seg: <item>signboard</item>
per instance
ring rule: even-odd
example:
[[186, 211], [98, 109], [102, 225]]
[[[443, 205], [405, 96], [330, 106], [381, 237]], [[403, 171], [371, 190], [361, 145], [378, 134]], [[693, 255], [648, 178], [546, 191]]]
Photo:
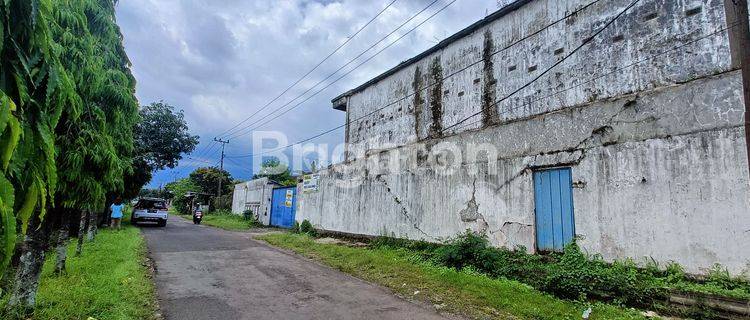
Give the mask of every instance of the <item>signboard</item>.
[[314, 192], [318, 191], [318, 188], [319, 174], [310, 174], [308, 175], [304, 175], [303, 178], [303, 182], [302, 189], [303, 193], [307, 193]]
[[288, 207], [292, 207], [292, 205], [294, 194], [292, 189], [288, 189], [287, 191], [286, 189], [285, 200], [285, 206]]

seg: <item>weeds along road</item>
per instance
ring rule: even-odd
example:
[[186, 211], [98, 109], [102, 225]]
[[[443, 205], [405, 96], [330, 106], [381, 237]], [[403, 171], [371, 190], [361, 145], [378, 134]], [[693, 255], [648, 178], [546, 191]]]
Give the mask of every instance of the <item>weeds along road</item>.
[[151, 256], [156, 264], [156, 283], [161, 311], [166, 319], [384, 319], [443, 319], [434, 310], [398, 298], [385, 289], [280, 250], [252, 238], [250, 233], [226, 231], [206, 226], [197, 226], [181, 218], [173, 217], [165, 228], [142, 226]]

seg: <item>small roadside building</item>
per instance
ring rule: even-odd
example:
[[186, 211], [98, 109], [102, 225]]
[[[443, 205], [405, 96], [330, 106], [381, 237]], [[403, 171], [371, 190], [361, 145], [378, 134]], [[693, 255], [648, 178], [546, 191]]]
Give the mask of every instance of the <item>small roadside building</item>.
[[232, 204], [232, 213], [237, 214], [241, 214], [247, 210], [251, 210], [258, 218], [263, 225], [270, 225], [270, 212], [273, 189], [281, 184], [267, 178], [260, 178], [241, 183], [235, 185]]

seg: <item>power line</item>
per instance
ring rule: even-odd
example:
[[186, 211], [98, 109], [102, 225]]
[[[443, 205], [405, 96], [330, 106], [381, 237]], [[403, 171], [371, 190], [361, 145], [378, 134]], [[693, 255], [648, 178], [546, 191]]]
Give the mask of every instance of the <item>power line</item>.
[[213, 147], [218, 145], [215, 141], [211, 140], [207, 146], [200, 152], [199, 151], [196, 155], [192, 155], [193, 158], [201, 158], [207, 155], [209, 155], [214, 151], [213, 148]]
[[[607, 76], [634, 66], [647, 61], [683, 48], [697, 42], [719, 34], [721, 34], [727, 30], [736, 26], [737, 22], [736, 22], [731, 25], [682, 44], [669, 49], [654, 54], [646, 58], [636, 61], [624, 66], [616, 68], [611, 71], [593, 78], [586, 81], [551, 94], [509, 109], [506, 111], [513, 111], [530, 105], [533, 103], [552, 97], [556, 95], [582, 86]], [[345, 124], [338, 126], [313, 136], [279, 148], [256, 154], [250, 154], [235, 156], [227, 156], [233, 158], [243, 158], [260, 156], [288, 148], [298, 144], [306, 142], [335, 131], [346, 126], [346, 122]], [[359, 118], [357, 119], [361, 119], [370, 115], [375, 112], [373, 112]], [[479, 120], [468, 124], [469, 125], [479, 122]], [[455, 124], [450, 127], [456, 127]], [[468, 118], [475, 116], [474, 114]], [[495, 104], [500, 102], [499, 100]]]
[[[506, 109], [506, 111], [514, 111], [524, 107], [532, 105], [534, 103], [554, 96], [585, 85], [615, 73], [632, 67], [643, 62], [647, 61], [683, 48], [710, 37], [718, 34], [722, 34], [723, 32], [736, 26], [737, 21], [730, 26], [705, 35], [690, 41], [661, 52], [655, 54], [646, 58], [636, 61], [593, 78], [570, 87], [557, 91], [545, 96], [524, 103], [518, 106]], [[462, 126], [456, 126], [456, 128], [461, 128], [470, 126], [481, 121], [481, 119], [476, 121], [468, 123]], [[507, 121], [506, 124], [513, 121]]]
[[[330, 86], [337, 82], [363, 64], [367, 62], [376, 56], [385, 49], [388, 49], [386, 47], [348, 72], [309, 97], [297, 104], [272, 118], [264, 123], [254, 127], [243, 133], [232, 136], [234, 138], [251, 133], [264, 125], [269, 123], [296, 108]], [[491, 57], [514, 46], [519, 43], [524, 41], [533, 36], [538, 34], [552, 26], [573, 16], [593, 5], [601, 1], [602, 0], [596, 0], [580, 8], [544, 27], [490, 54]], [[408, 94], [402, 98], [392, 102], [364, 116], [354, 120], [356, 121], [372, 114], [396, 103], [403, 101], [408, 98], [425, 89], [435, 85], [435, 82], [415, 91], [414, 93]], [[484, 61], [482, 58], [440, 79], [443, 80], [462, 72]], [[404, 37], [403, 36], [396, 40], [397, 41]], [[433, 16], [439, 12], [438, 10]], [[426, 22], [426, 19], [422, 24]], [[451, 4], [449, 3], [446, 7]], [[413, 28], [410, 32], [414, 30]], [[259, 121], [263, 119], [262, 117]]]
[[[406, 25], [440, 0], [434, 0], [425, 7], [382, 38], [340, 67], [332, 73], [309, 88], [302, 93], [278, 108], [255, 121], [255, 124], [265, 119], [277, 111], [289, 105], [298, 99], [302, 97], [332, 77], [358, 59]], [[293, 106], [293, 109], [317, 95], [349, 74], [403, 38], [407, 35], [445, 9], [457, 0], [453, 0], [422, 22], [392, 42], [372, 56], [350, 70], [343, 75], [314, 93], [310, 96]], [[235, 131], [229, 138], [236, 138], [247, 134], [254, 129], [243, 133], [239, 133], [255, 125], [251, 124]], [[267, 123], [279, 117], [279, 115], [266, 122]], [[282, 115], [287, 112], [286, 110]]]
[[[349, 37], [341, 44], [310, 70], [289, 86], [278, 95], [254, 113], [231, 128], [224, 131], [217, 135], [217, 137], [221, 136], [228, 132], [229, 132], [248, 120], [261, 111], [277, 100], [292, 88], [295, 86], [320, 66], [332, 56], [352, 40], [368, 26], [373, 22], [398, 0], [393, 0], [365, 24]], [[206, 154], [210, 154], [209, 149], [216, 145], [216, 141], [211, 141], [208, 145], [201, 150], [195, 157], [199, 158]]]
[[[633, 2], [620, 12], [606, 24], [591, 36], [584, 39], [581, 44], [561, 59], [528, 82], [515, 90], [501, 99], [493, 102], [492, 107], [504, 101], [533, 84], [535, 82], [550, 71], [565, 61], [571, 56], [588, 44], [595, 38], [604, 31], [636, 4], [642, 0], [634, 0]], [[473, 114], [452, 125], [445, 128], [442, 130], [444, 131], [456, 126], [473, 117], [482, 113], [483, 111], [481, 110]]]
[[320, 67], [324, 63], [347, 44], [352, 40], [368, 26], [373, 22], [398, 0], [394, 0], [389, 3], [386, 6], [348, 38], [312, 68], [296, 80], [296, 81], [286, 88], [279, 94], [255, 112], [232, 127], [218, 134], [217, 137], [230, 134], [232, 130], [238, 127], [266, 108], [285, 94], [303, 80], [309, 75]]
[[244, 165], [234, 160], [227, 157], [226, 160], [232, 164], [233, 164], [234, 167], [240, 169], [240, 170], [249, 174], [252, 176], [253, 175], [253, 171], [250, 169], [245, 168]]
[[[490, 56], [493, 56], [510, 48], [522, 42], [567, 19], [575, 15], [601, 1], [602, 0], [594, 0], [586, 5], [549, 24], [544, 27], [521, 38], [491, 53]], [[401, 98], [386, 104], [382, 107], [349, 122], [349, 123], [356, 122], [377, 112], [409, 98], [419, 92], [435, 85], [434, 83], [419, 88], [412, 93], [408, 94]], [[484, 61], [484, 59], [480, 59], [440, 79], [443, 81], [476, 65]], [[411, 32], [437, 14], [455, 1], [453, 1], [412, 29], [409, 32]], [[345, 126], [346, 124], [331, 129], [323, 133], [326, 134], [332, 132]], [[342, 78], [340, 78], [318, 91], [316, 94], [325, 89]], [[233, 136], [233, 138], [246, 134], [258, 128], [258, 126], [243, 134]], [[364, 64], [382, 51], [382, 50], [363, 62]], [[408, 32], [392, 43], [392, 44], [404, 37]], [[295, 107], [308, 100], [313, 96], [299, 103]], [[356, 69], [356, 67], [350, 71], [350, 72]], [[302, 142], [310, 141], [308, 139]], [[288, 109], [285, 113], [292, 109]], [[348, 73], [342, 76], [342, 77], [347, 75]], [[268, 121], [273, 120], [279, 116], [277, 117]]]

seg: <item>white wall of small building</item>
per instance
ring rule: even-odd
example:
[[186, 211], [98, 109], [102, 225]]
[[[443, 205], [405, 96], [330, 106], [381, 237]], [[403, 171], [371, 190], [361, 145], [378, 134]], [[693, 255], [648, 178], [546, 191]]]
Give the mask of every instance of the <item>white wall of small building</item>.
[[256, 214], [263, 225], [270, 225], [270, 214], [272, 191], [275, 184], [267, 178], [260, 178], [258, 179], [252, 180], [235, 185], [232, 204], [232, 212], [235, 214], [243, 214], [244, 211], [251, 206], [257, 205], [258, 207]]

